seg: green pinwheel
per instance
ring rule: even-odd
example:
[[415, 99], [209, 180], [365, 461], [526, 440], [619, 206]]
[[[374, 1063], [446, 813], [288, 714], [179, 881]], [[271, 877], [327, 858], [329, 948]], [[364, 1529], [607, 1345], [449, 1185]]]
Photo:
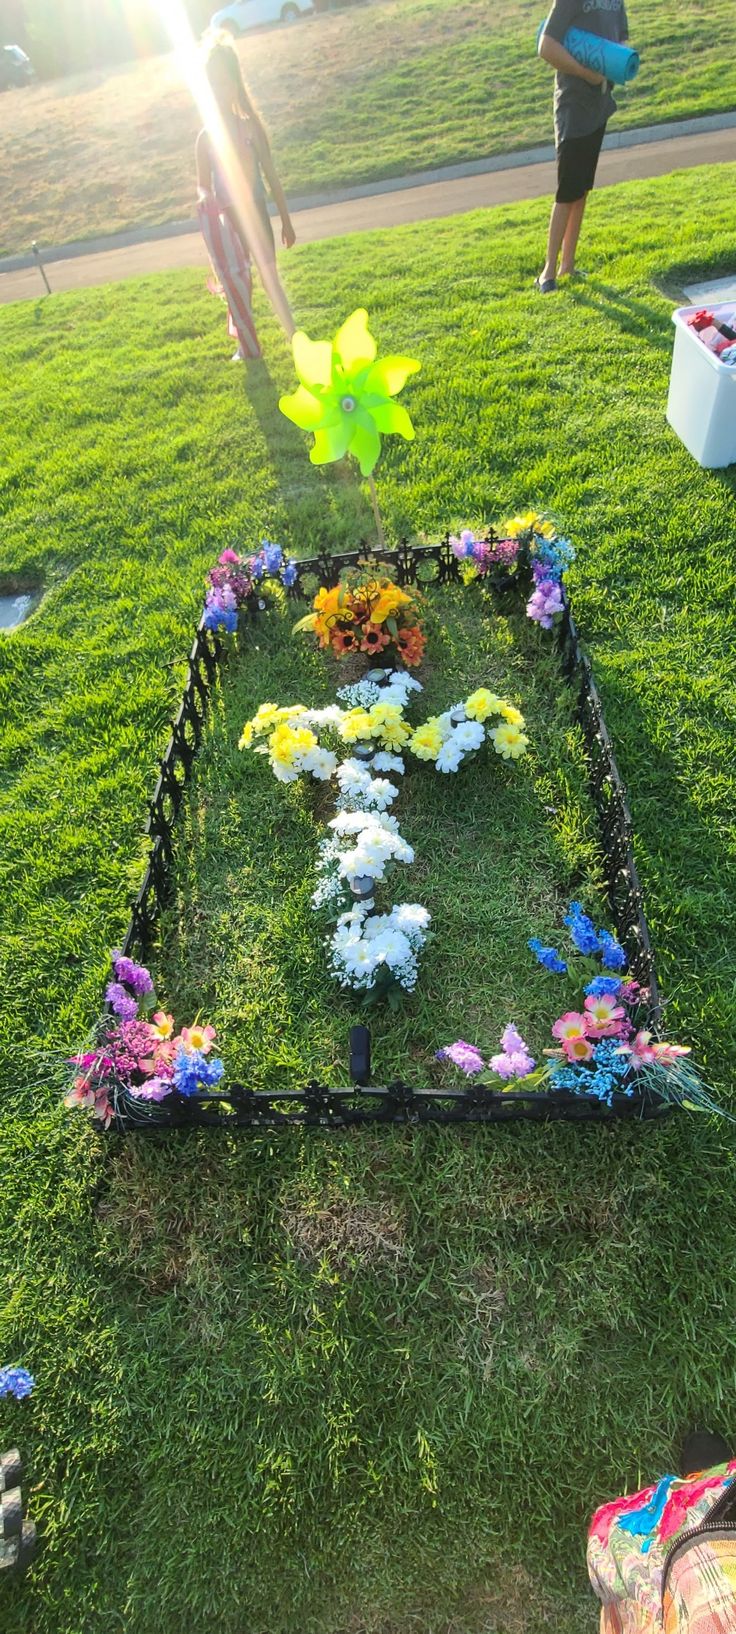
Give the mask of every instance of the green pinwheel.
[[336, 461], [349, 452], [358, 460], [362, 475], [369, 479], [380, 455], [382, 434], [397, 433], [410, 441], [416, 435], [408, 412], [393, 400], [410, 375], [420, 370], [420, 362], [404, 356], [389, 356], [377, 360], [377, 344], [368, 329], [368, 313], [363, 309], [356, 309], [331, 341], [312, 341], [300, 330], [293, 337], [293, 357], [300, 384], [295, 393], [280, 398], [280, 411], [297, 426], [314, 434], [314, 445], [310, 453], [311, 462], [318, 465]]

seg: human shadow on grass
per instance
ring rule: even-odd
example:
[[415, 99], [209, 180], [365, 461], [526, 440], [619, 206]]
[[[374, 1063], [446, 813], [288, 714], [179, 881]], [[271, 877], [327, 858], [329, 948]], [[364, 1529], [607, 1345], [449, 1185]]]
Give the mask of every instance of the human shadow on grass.
[[574, 304], [586, 307], [604, 315], [626, 332], [663, 352], [670, 353], [672, 345], [669, 319], [659, 306], [597, 281], [585, 287], [576, 285], [568, 291]]
[[279, 408], [280, 393], [264, 358], [248, 361], [245, 374], [245, 392], [260, 427], [269, 463], [275, 472], [283, 502], [295, 529], [299, 529], [304, 539], [299, 554], [315, 554], [322, 549], [353, 549], [372, 538], [372, 521], [368, 505], [346, 462], [317, 469], [309, 460], [310, 439], [282, 414]]

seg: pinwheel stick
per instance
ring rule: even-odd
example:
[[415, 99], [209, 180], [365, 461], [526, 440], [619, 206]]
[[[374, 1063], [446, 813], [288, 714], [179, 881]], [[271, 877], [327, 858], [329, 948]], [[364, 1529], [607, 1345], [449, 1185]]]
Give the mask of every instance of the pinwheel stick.
[[387, 547], [387, 543], [383, 526], [378, 500], [377, 492], [372, 472], [367, 479], [369, 491], [377, 532], [380, 547], [385, 550]]

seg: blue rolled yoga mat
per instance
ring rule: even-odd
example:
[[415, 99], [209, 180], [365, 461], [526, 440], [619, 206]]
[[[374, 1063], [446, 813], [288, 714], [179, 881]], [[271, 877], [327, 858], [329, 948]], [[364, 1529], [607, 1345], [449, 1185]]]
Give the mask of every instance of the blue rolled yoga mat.
[[[610, 81], [617, 84], [625, 84], [634, 79], [638, 72], [640, 64], [639, 53], [627, 45], [613, 42], [583, 30], [572, 28], [567, 31], [562, 43], [567, 51], [583, 66], [601, 74]], [[542, 22], [537, 36], [538, 44], [545, 27]]]

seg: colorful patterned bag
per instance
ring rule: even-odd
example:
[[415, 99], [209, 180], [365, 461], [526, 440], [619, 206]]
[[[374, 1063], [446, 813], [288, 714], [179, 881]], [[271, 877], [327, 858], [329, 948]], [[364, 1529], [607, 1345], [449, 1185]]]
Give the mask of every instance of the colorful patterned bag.
[[591, 1582], [602, 1604], [600, 1634], [736, 1634], [736, 1459], [715, 1469], [682, 1479], [669, 1475], [655, 1486], [601, 1507], [593, 1517], [588, 1542], [588, 1566]]

